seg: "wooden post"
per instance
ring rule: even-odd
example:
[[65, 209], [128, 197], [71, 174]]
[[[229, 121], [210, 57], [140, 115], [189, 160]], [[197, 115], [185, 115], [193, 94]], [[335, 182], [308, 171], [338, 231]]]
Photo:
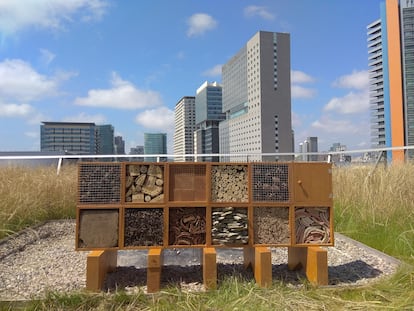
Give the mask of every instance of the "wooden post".
[[272, 282], [272, 271], [271, 252], [269, 248], [265, 247], [255, 247], [254, 266], [254, 274], [256, 282], [260, 287], [266, 288], [271, 286]]
[[111, 272], [114, 271], [117, 265], [117, 250], [97, 250], [89, 253], [87, 257], [86, 278], [86, 289], [93, 291], [100, 291], [103, 286], [107, 272]]
[[147, 293], [153, 293], [159, 291], [160, 289], [161, 273], [163, 262], [161, 254], [162, 252], [162, 248], [153, 248], [148, 250], [147, 267]]
[[204, 247], [206, 248], [203, 248], [203, 279], [204, 285], [206, 289], [216, 289], [217, 285], [217, 269], [216, 256], [216, 252], [215, 248], [208, 247]]
[[250, 266], [253, 270], [254, 264], [254, 248], [249, 246], [243, 248], [244, 262], [244, 268], [246, 269]]
[[307, 278], [312, 284], [317, 285], [328, 285], [328, 271], [327, 250], [320, 247], [314, 246], [309, 247], [288, 247], [288, 269], [293, 270], [302, 269], [305, 271]]

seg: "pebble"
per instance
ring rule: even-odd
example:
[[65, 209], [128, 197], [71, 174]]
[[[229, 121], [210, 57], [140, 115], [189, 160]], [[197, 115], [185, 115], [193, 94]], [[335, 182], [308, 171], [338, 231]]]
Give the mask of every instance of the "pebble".
[[[75, 220], [53, 221], [23, 231], [15, 235], [0, 241], [0, 301], [19, 300], [42, 298], [48, 291], [65, 292], [78, 291], [84, 289], [86, 285], [86, 259], [88, 252], [82, 251], [75, 251]], [[363, 245], [339, 234], [335, 234], [335, 246], [328, 248], [328, 261], [329, 285], [337, 286], [350, 285], [360, 285], [375, 281], [382, 277], [392, 275], [399, 266], [399, 261], [391, 257]], [[202, 278], [202, 271], [200, 263], [202, 257], [200, 249], [164, 249], [165, 256], [162, 277], [163, 285], [174, 280], [183, 290], [192, 291], [203, 291]], [[124, 288], [129, 292], [135, 292], [137, 287], [145, 289], [146, 267], [146, 250], [130, 250], [118, 252], [118, 262], [119, 266], [114, 273], [108, 274], [105, 285], [109, 291], [118, 288]], [[239, 273], [246, 278], [253, 278], [251, 269], [243, 269], [243, 250], [239, 248], [217, 248], [217, 268], [219, 281], [223, 275], [232, 275]], [[301, 276], [295, 271], [287, 271], [287, 248], [272, 248], [272, 270], [273, 280], [279, 280], [291, 286], [302, 286]]]

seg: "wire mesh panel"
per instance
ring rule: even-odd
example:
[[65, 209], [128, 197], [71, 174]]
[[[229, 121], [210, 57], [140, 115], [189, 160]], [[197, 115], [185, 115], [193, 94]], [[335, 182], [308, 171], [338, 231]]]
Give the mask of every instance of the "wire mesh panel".
[[79, 204], [107, 204], [120, 203], [121, 166], [120, 164], [88, 163], [83, 163], [79, 165], [79, 180], [78, 184]]
[[295, 220], [296, 242], [298, 244], [327, 244], [331, 243], [330, 211], [329, 207], [295, 207]]
[[262, 164], [253, 164], [252, 169], [252, 182], [253, 200], [257, 202], [286, 202], [290, 200], [289, 177], [289, 164], [282, 164], [264, 163]]

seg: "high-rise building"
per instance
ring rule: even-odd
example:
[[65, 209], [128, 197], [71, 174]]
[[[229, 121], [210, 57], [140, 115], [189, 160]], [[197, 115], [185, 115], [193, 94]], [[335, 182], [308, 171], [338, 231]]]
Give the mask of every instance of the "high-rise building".
[[96, 150], [96, 154], [109, 155], [111, 155], [115, 153], [114, 142], [114, 128], [113, 126], [108, 124], [109, 125], [96, 125], [95, 129], [96, 131], [96, 140], [97, 144]]
[[95, 123], [58, 122], [42, 122], [40, 129], [40, 141], [41, 151], [44, 152], [61, 151], [79, 155], [86, 154], [97, 154]]
[[185, 157], [186, 154], [194, 154], [194, 141], [195, 119], [195, 97], [191, 96], [183, 96], [177, 103], [175, 107], [175, 130], [173, 140], [174, 155], [183, 155], [180, 157], [175, 157], [174, 160], [177, 161], [191, 161], [194, 159], [189, 157]]
[[115, 136], [114, 140], [115, 144], [115, 153], [120, 155], [125, 154], [125, 142], [122, 137], [123, 136]]
[[[167, 154], [167, 134], [165, 133], [144, 133], [144, 154], [147, 155], [156, 155]], [[145, 161], [153, 162], [157, 161], [157, 157], [145, 157]], [[160, 157], [159, 161], [166, 161], [166, 157]]]
[[[219, 122], [225, 119], [225, 115], [222, 111], [222, 86], [216, 82], [209, 83], [206, 81], [196, 90], [195, 105], [195, 117], [196, 129], [194, 135], [194, 154], [217, 154], [220, 152], [219, 147]], [[206, 161], [219, 161], [219, 157], [204, 157], [199, 160]]]
[[[223, 99], [223, 111], [226, 115], [226, 120], [220, 123], [220, 153], [232, 154], [255, 153], [268, 153], [293, 152], [293, 144], [291, 118], [290, 54], [290, 35], [286, 33], [259, 31], [247, 42], [245, 46], [224, 65], [222, 69]], [[255, 160], [278, 160], [282, 157], [274, 156], [264, 158], [258, 155], [248, 158]], [[228, 160], [239, 160], [238, 156], [231, 156]]]
[[301, 143], [299, 145], [299, 152], [305, 154], [303, 155], [299, 156], [302, 161], [318, 161], [319, 158], [318, 155], [312, 155], [306, 154], [304, 153], [317, 153], [318, 151], [318, 138], [316, 137], [307, 137], [307, 139]]
[[[371, 123], [371, 141], [373, 147], [398, 147], [406, 145], [414, 145], [414, 38], [413, 34], [414, 28], [414, 1], [410, 0], [387, 0], [380, 5], [380, 18], [367, 26], [369, 63], [370, 99]], [[400, 161], [404, 159], [404, 152], [400, 150], [387, 151], [387, 159]], [[413, 151], [409, 151], [406, 155], [410, 158], [414, 157]]]

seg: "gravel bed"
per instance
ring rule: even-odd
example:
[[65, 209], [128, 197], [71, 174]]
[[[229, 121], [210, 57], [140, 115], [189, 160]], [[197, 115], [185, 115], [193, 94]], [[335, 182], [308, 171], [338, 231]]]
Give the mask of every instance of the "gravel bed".
[[[86, 259], [88, 252], [74, 250], [75, 246], [75, 224], [74, 220], [48, 222], [42, 225], [27, 229], [15, 235], [0, 241], [0, 301], [29, 299], [42, 297], [49, 291], [66, 292], [85, 289], [86, 267]], [[401, 263], [393, 258], [339, 234], [335, 234], [335, 247], [328, 247], [328, 261], [329, 285], [336, 286], [363, 285], [393, 274]], [[185, 290], [198, 291], [203, 291], [202, 278], [202, 269], [200, 265], [201, 249], [164, 249], [164, 265], [162, 275], [162, 286], [177, 285]], [[118, 251], [118, 266], [115, 272], [108, 274], [105, 284], [105, 289], [109, 291], [122, 288], [130, 292], [140, 289], [145, 290], [146, 276], [146, 257], [147, 251], [143, 250]], [[219, 283], [225, 276], [236, 275], [246, 279], [253, 279], [252, 269], [243, 269], [243, 249], [223, 249], [217, 248], [218, 278]], [[300, 272], [287, 270], [287, 248], [272, 248], [272, 273], [274, 281], [280, 281], [292, 286], [301, 286], [304, 275]]]

